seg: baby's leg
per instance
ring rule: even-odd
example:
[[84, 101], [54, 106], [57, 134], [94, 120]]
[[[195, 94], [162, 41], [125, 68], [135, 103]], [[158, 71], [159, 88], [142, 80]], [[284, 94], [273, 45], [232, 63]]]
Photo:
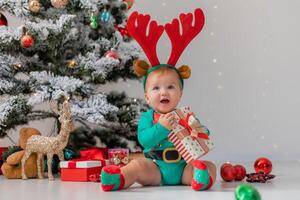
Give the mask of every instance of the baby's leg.
[[204, 161], [208, 168], [209, 173], [212, 178], [213, 182], [214, 183], [216, 179], [216, 166], [213, 162], [209, 161]]
[[185, 167], [182, 178], [182, 184], [186, 185], [190, 185], [192, 184], [193, 189], [198, 190], [204, 190], [208, 189], [212, 186], [215, 181], [216, 177], [216, 167], [212, 162], [208, 161], [202, 161], [198, 160], [193, 163], [194, 164], [189, 164]]
[[192, 164], [187, 164], [185, 168], [184, 169], [182, 177], [182, 184], [185, 185], [190, 185], [193, 177], [193, 168]]
[[143, 185], [159, 185], [161, 181], [161, 175], [159, 170], [157, 166], [150, 160], [143, 158], [137, 159], [130, 162], [125, 166], [121, 168], [116, 166], [107, 166], [102, 169], [101, 177], [102, 181], [102, 189], [105, 191], [119, 190], [121, 189], [130, 187], [133, 183], [137, 182]]
[[159, 185], [161, 181], [161, 175], [159, 169], [155, 163], [151, 160], [143, 158], [139, 158], [141, 159], [137, 159], [133, 160], [127, 165], [121, 168], [121, 171], [124, 176], [125, 180], [125, 183], [124, 188], [126, 188], [130, 186], [134, 183], [136, 182], [140, 184], [145, 186], [148, 185]]

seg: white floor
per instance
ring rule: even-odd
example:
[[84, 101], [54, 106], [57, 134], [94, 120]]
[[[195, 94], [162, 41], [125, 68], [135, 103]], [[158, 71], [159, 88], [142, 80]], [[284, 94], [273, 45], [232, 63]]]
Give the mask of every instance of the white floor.
[[[73, 200], [78, 199], [85, 200], [83, 199], [93, 200], [91, 199], [120, 200], [118, 199], [126, 200], [139, 199], [143, 200], [154, 199], [156, 200], [161, 199], [166, 200], [171, 199], [202, 200], [200, 199], [219, 200], [234, 200], [234, 191], [237, 186], [244, 182], [224, 182], [218, 177], [215, 185], [210, 191], [200, 192], [196, 192], [187, 186], [172, 186], [150, 187], [142, 187], [137, 184], [126, 190], [115, 192], [103, 192], [99, 187], [100, 183], [86, 182], [61, 182], [59, 178], [52, 182], [47, 179], [39, 180], [40, 179], [20, 180], [8, 180], [1, 176], [0, 177], [0, 200], [11, 200], [16, 199], [20, 200], [24, 199], [28, 200], [35, 199], [43, 200], [50, 199], [56, 200], [63, 199], [69, 199]], [[261, 195], [263, 200], [277, 200], [300, 199], [300, 162], [273, 162], [274, 168], [272, 174], [276, 175], [275, 179], [267, 183], [256, 183], [252, 185], [257, 188]], [[251, 169], [250, 165], [246, 165], [246, 169]]]

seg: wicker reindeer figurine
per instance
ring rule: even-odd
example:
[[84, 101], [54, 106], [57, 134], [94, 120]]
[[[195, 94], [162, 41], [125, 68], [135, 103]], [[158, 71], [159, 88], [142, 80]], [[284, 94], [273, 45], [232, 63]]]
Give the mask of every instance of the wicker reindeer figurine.
[[48, 176], [49, 180], [55, 180], [52, 173], [51, 164], [54, 154], [58, 155], [60, 161], [64, 160], [63, 150], [66, 146], [68, 142], [69, 135], [73, 128], [73, 125], [71, 115], [70, 104], [68, 100], [65, 100], [62, 105], [60, 111], [54, 105], [52, 101], [51, 106], [52, 111], [59, 115], [59, 120], [61, 127], [59, 134], [55, 137], [51, 137], [36, 135], [30, 137], [27, 142], [24, 155], [22, 161], [22, 179], [27, 179], [24, 168], [25, 163], [29, 156], [33, 153], [37, 153], [38, 177], [39, 178], [43, 178], [43, 174], [41, 171], [40, 162], [43, 162], [43, 155], [47, 155], [48, 172]]

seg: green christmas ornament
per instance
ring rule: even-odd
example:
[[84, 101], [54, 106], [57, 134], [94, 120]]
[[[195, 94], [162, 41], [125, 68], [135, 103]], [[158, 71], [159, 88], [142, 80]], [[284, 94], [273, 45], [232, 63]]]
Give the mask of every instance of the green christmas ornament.
[[252, 185], [246, 184], [242, 184], [238, 186], [235, 191], [235, 196], [236, 200], [261, 200], [261, 197], [259, 193], [256, 188], [255, 189]]
[[65, 148], [64, 151], [64, 156], [65, 160], [69, 160], [73, 159], [78, 158], [81, 156], [79, 155], [72, 150], [68, 148]]
[[94, 15], [93, 14], [90, 18], [90, 25], [92, 29], [97, 29], [98, 28], [97, 17]]

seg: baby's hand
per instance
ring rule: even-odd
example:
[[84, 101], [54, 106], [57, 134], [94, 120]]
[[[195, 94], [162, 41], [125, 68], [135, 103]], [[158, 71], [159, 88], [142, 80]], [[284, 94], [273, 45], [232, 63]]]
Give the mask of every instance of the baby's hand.
[[169, 113], [165, 114], [161, 114], [159, 119], [159, 123], [167, 129], [170, 130], [176, 126], [176, 123], [175, 118], [173, 113]]

